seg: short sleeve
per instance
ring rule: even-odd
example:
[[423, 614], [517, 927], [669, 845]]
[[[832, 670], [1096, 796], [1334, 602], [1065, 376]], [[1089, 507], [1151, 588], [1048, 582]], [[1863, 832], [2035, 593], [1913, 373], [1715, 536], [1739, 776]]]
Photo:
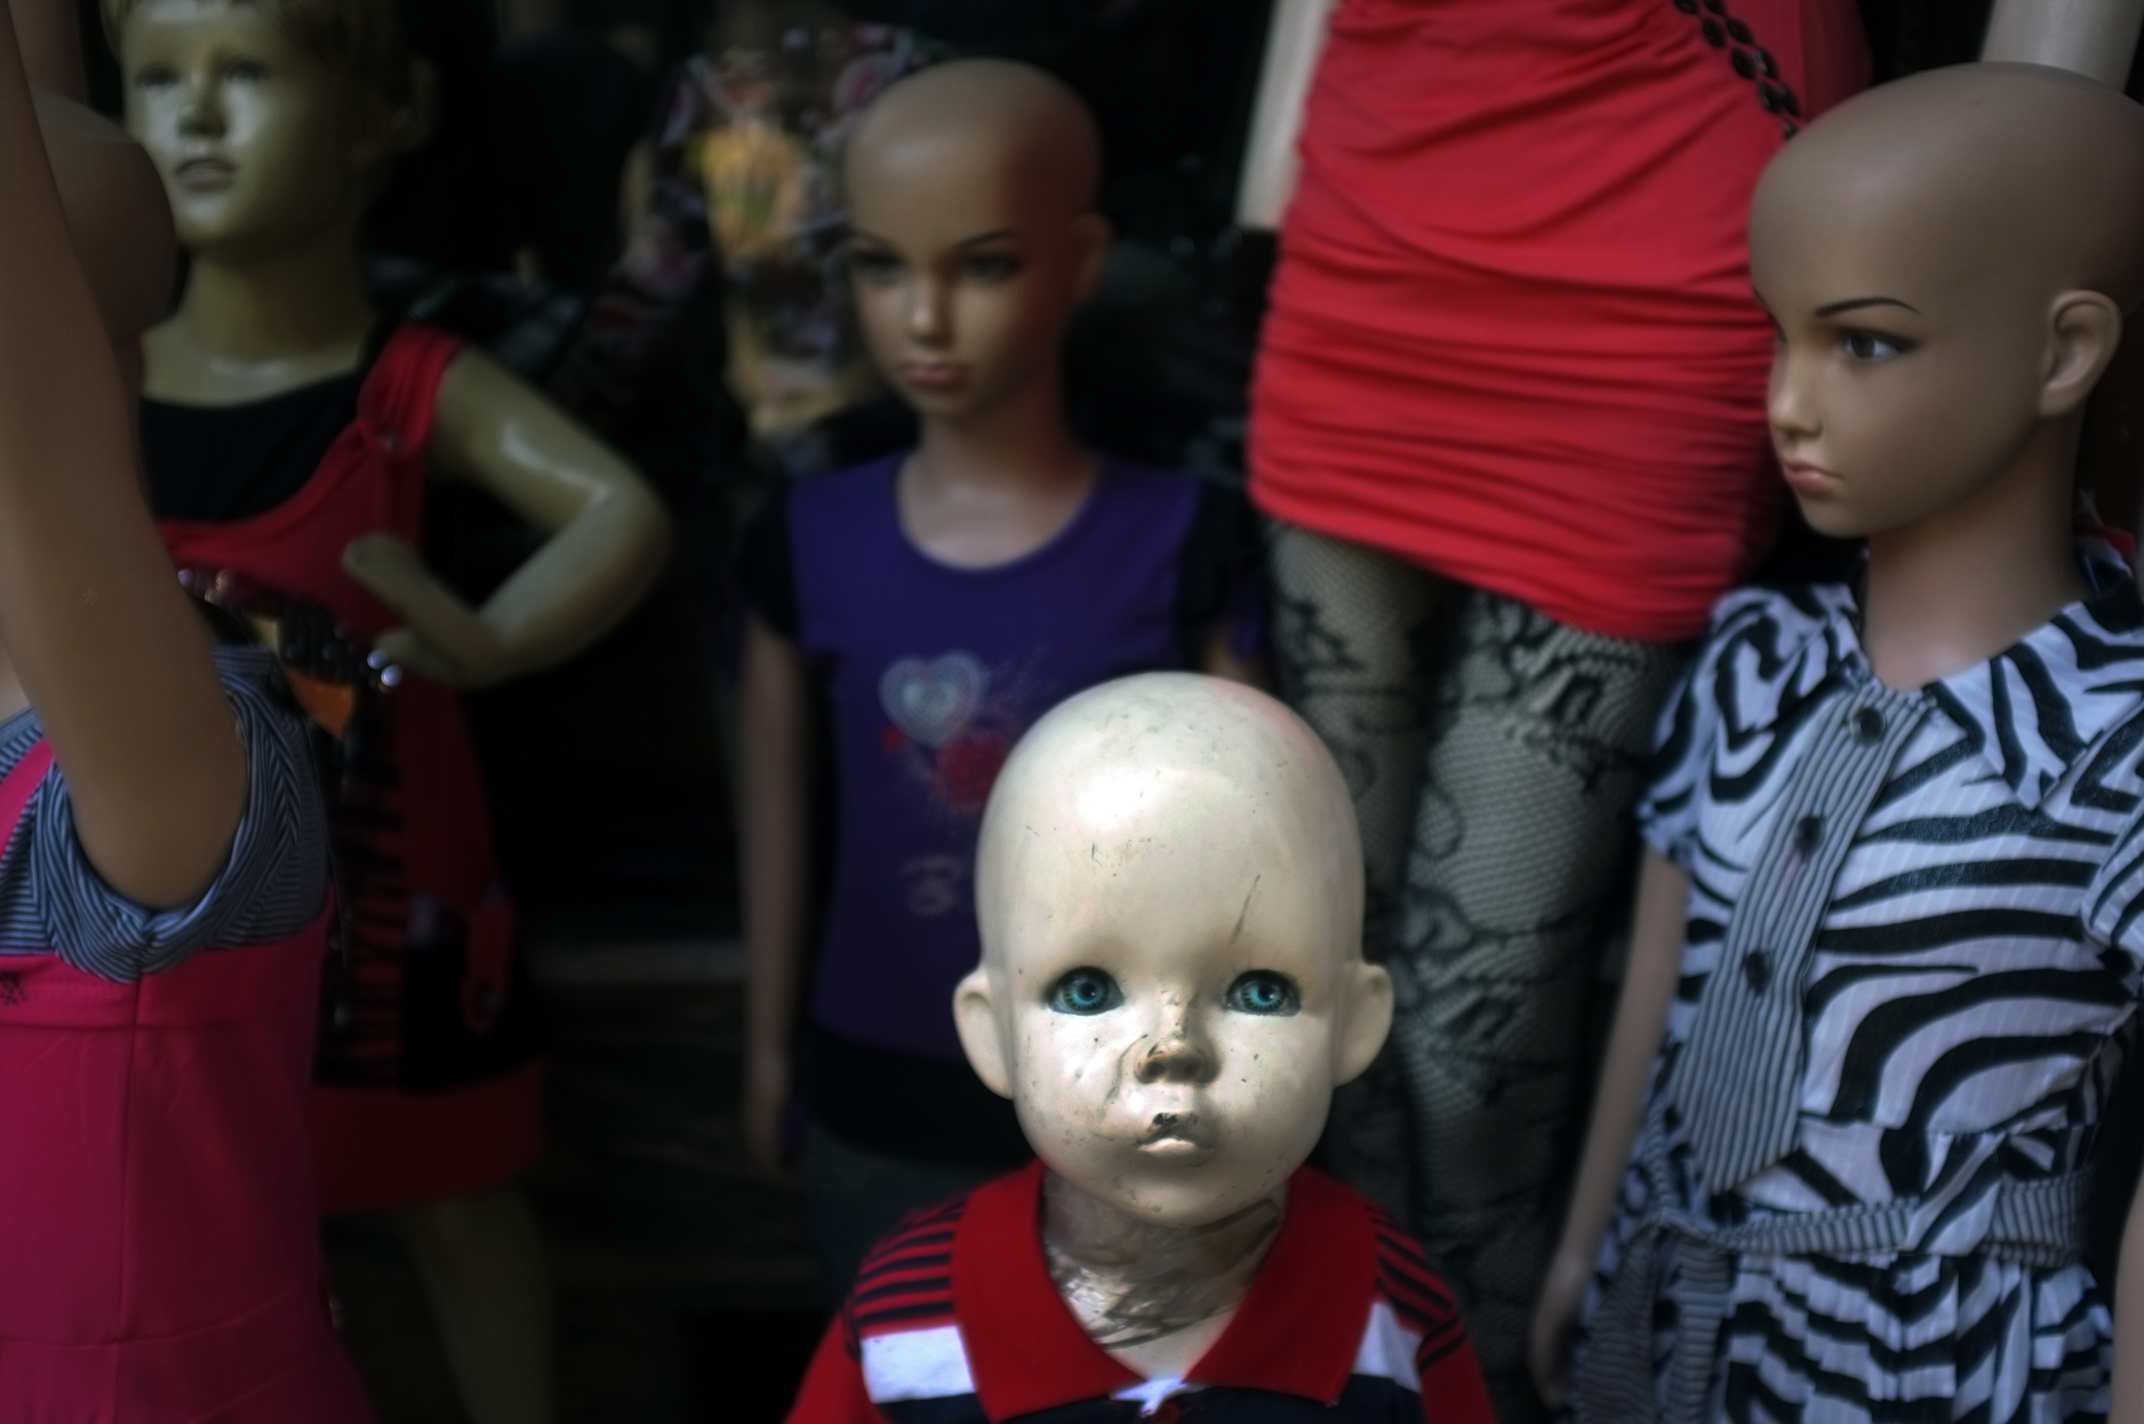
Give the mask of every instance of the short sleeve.
[[770, 497], [745, 526], [738, 554], [738, 579], [745, 605], [774, 631], [793, 641], [798, 635], [799, 616], [790, 525], [791, 492], [786, 486]]
[[858, 1350], [844, 1309], [829, 1324], [808, 1369], [795, 1403], [787, 1417], [788, 1424], [884, 1424], [885, 1417], [873, 1404], [865, 1388]]
[[315, 759], [310, 724], [290, 697], [272, 653], [254, 646], [219, 648], [215, 654], [218, 675], [233, 710], [247, 761], [247, 799], [228, 856], [216, 879], [189, 905], [159, 911], [140, 906], [106, 886], [80, 846], [66, 784], [57, 766], [47, 773], [30, 804], [30, 894], [49, 947], [74, 968], [120, 981], [169, 970], [202, 949], [265, 943], [297, 933], [316, 918], [326, 903], [332, 872], [324, 785]]
[[1496, 1416], [1472, 1340], [1455, 1316], [1451, 1331], [1425, 1338], [1417, 1356], [1420, 1399], [1426, 1424], [1495, 1424]]
[[1715, 606], [1705, 641], [1678, 681], [1657, 719], [1649, 783], [1635, 810], [1641, 835], [1648, 845], [1687, 871], [1693, 863], [1703, 797], [1720, 733], [1720, 683], [1727, 670], [1728, 652], [1751, 624], [1761, 619], [1772, 596], [1754, 590], [1732, 593]]
[[1176, 620], [1178, 643], [1187, 664], [1196, 667], [1202, 660], [1215, 630], [1225, 630], [1232, 651], [1245, 660], [1257, 660], [1265, 654], [1267, 608], [1261, 527], [1255, 512], [1239, 490], [1212, 480], [1198, 479], [1197, 502], [1185, 539], [1180, 566]]
[[2089, 943], [2121, 953], [2128, 961], [2130, 982], [2144, 985], [2144, 814], [2138, 814], [2115, 841], [2088, 886], [2084, 902], [2084, 932]]

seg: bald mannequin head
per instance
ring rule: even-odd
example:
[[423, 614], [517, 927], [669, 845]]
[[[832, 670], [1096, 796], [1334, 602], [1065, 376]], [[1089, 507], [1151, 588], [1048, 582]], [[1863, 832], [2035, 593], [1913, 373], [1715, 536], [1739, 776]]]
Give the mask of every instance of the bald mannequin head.
[[1360, 957], [1363, 873], [1352, 802], [1332, 758], [1308, 727], [1273, 699], [1231, 683], [1189, 674], [1150, 674], [1114, 682], [1067, 701], [1034, 726], [1007, 763], [986, 810], [976, 873], [984, 961], [955, 994], [956, 1020], [971, 1063], [988, 1086], [1014, 1100], [1031, 1145], [1052, 1169], [1088, 1193], [1141, 1218], [1184, 1226], [1211, 1224], [1272, 1193], [1307, 1157], [1324, 1124], [1333, 1087], [1362, 1073], [1382, 1045], [1392, 1017], [1390, 981]]
[[1003, 61], [968, 59], [926, 69], [889, 87], [862, 115], [844, 150], [844, 182], [852, 232], [852, 266], [859, 319], [879, 367], [925, 419], [961, 419], [998, 407], [1039, 380], [1057, 380], [1065, 322], [1098, 282], [1110, 232], [1094, 208], [1100, 176], [1100, 146], [1095, 122], [1075, 93], [1039, 68]]
[[1752, 280], [1785, 337], [1773, 374], [1770, 420], [1788, 478], [1813, 526], [1833, 535], [1862, 536], [1908, 527], [1978, 497], [2029, 464], [2038, 479], [2056, 462], [2023, 460], [2027, 450], [2065, 443], [2144, 289], [2144, 110], [2110, 88], [2060, 71], [2024, 65], [1969, 65], [1926, 73], [1869, 91], [1829, 112], [1784, 148], [1760, 182], [1751, 216]]

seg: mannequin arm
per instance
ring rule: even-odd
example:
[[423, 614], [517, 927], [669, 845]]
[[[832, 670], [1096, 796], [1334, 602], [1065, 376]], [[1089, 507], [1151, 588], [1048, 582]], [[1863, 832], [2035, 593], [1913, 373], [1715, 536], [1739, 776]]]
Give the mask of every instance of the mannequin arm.
[[1560, 1394], [1569, 1331], [1610, 1217], [1640, 1124], [1645, 1090], [1656, 1058], [1682, 963], [1690, 889], [1689, 874], [1656, 851], [1648, 849], [1640, 872], [1629, 959], [1608, 1051], [1602, 1068], [1583, 1153], [1560, 1239], [1553, 1255], [1533, 1329], [1535, 1380], [1546, 1396], [1552, 1383]]
[[670, 549], [670, 524], [657, 498], [617, 455], [489, 357], [468, 350], [451, 365], [440, 390], [437, 420], [428, 452], [439, 475], [476, 484], [553, 537], [497, 590], [479, 612], [470, 610], [425, 569], [415, 550], [389, 535], [372, 535], [353, 542], [344, 558], [347, 571], [406, 620], [407, 628], [382, 636], [380, 650], [414, 670], [462, 688], [486, 686], [562, 662], [589, 645], [623, 618], [659, 577]]
[[774, 1168], [780, 1156], [779, 1123], [791, 1089], [793, 1044], [802, 979], [809, 837], [811, 710], [806, 671], [798, 648], [755, 616], [748, 617], [743, 658], [739, 740], [744, 752], [738, 789], [745, 948], [748, 968], [746, 1019], [746, 1122], [748, 1145], [763, 1167]]
[[2115, 1308], [2115, 1356], [2110, 1424], [2144, 1424], [2144, 1183], [2140, 1183], [2125, 1224], [2118, 1266]]
[[1297, 149], [1305, 102], [1335, 0], [1274, 0], [1260, 85], [1256, 98], [1237, 200], [1238, 225], [1257, 231], [1276, 231], [1295, 187], [1298, 166]]
[[1996, 0], [1982, 48], [1981, 59], [2033, 63], [2071, 70], [2117, 87], [2125, 85], [2144, 20], [2144, 0]]
[[83, 61], [77, 8], [72, 0], [12, 0], [14, 26], [32, 91], [59, 95], [83, 103], [87, 102], [87, 77]]
[[[100, 135], [90, 114], [76, 113], [48, 160], [9, 14], [0, 17], [0, 270], [0, 645], [44, 727], [68, 786], [82, 850], [111, 889], [150, 908], [183, 905], [209, 884], [228, 852], [245, 802], [247, 767], [234, 716], [213, 668], [209, 630], [176, 582], [142, 499], [128, 396], [92, 287], [111, 274], [84, 268], [69, 240], [69, 227], [114, 222], [135, 235], [141, 262], [150, 262], [163, 196], [146, 157], [109, 125]], [[61, 190], [98, 195], [93, 210], [62, 212]], [[85, 253], [120, 250], [109, 235], [86, 234]]]

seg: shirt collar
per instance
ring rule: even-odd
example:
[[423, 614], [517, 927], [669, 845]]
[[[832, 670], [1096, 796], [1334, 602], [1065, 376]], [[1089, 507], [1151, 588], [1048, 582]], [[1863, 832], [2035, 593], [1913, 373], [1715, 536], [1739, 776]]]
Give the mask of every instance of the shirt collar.
[[[1376, 1278], [1376, 1242], [1368, 1211], [1359, 1199], [1325, 1175], [1305, 1167], [1291, 1179], [1283, 1225], [1240, 1307], [1221, 1337], [1186, 1375], [1187, 1383], [1212, 1388], [1241, 1388], [1298, 1396], [1332, 1407], [1346, 1389], [1367, 1320]], [[1045, 1167], [1039, 1162], [975, 1191], [963, 1212], [952, 1251], [955, 1306], [977, 1395], [989, 1420], [1001, 1421], [1114, 1394], [1143, 1382], [1094, 1343], [1064, 1304], [1049, 1274], [1040, 1236], [1040, 1199]]]
[[[2129, 567], [2115, 546], [2094, 537], [2079, 540], [2078, 561], [2092, 592], [1993, 657], [1924, 687], [1921, 693], [1969, 737], [1986, 763], [2028, 809], [2037, 807], [2103, 733], [2144, 705], [2144, 611]], [[1867, 675], [1868, 665], [1858, 639], [1859, 609], [1852, 587], [1836, 583], [1813, 591], [1823, 614], [1823, 634], [1808, 651]]]

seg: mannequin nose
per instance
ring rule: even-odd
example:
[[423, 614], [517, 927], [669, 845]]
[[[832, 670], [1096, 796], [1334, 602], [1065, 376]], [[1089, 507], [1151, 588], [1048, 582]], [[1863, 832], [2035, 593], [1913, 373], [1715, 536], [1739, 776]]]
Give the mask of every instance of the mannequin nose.
[[1804, 376], [1797, 370], [1788, 353], [1783, 351], [1775, 357], [1768, 388], [1767, 417], [1774, 434], [1781, 439], [1806, 438], [1820, 434], [1821, 428]]
[[944, 341], [949, 333], [948, 293], [944, 284], [928, 278], [915, 283], [909, 298], [908, 327], [911, 338], [923, 344], [935, 345]]
[[1165, 1007], [1152, 1040], [1140, 1056], [1135, 1067], [1136, 1076], [1141, 1083], [1204, 1083], [1215, 1075], [1216, 1055], [1204, 1032], [1194, 1006], [1186, 1004]]
[[207, 75], [199, 75], [187, 81], [180, 117], [180, 132], [189, 136], [210, 137], [221, 136], [225, 126], [220, 94], [215, 83]]

